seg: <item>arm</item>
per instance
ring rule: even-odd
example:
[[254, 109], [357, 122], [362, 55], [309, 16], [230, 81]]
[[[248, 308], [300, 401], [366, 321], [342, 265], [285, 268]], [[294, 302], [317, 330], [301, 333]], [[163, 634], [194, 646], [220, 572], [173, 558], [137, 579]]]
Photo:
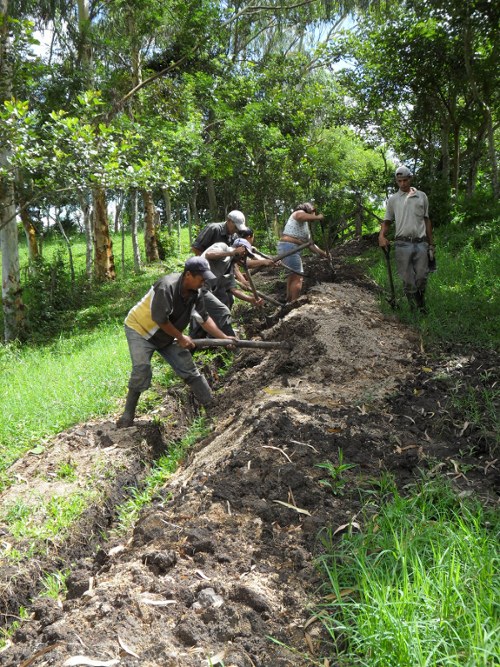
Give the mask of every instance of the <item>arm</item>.
[[250, 290], [251, 288], [246, 278], [241, 271], [237, 264], [233, 265], [234, 271], [234, 275], [236, 280], [241, 284], [244, 289], [246, 289]]
[[247, 266], [250, 268], [263, 267], [267, 267], [274, 266], [275, 262], [271, 259], [255, 259], [247, 258]]
[[316, 245], [317, 244], [313, 244], [310, 246], [310, 250], [314, 253], [323, 258], [327, 258], [327, 253]]
[[189, 349], [194, 347], [194, 343], [190, 337], [185, 335], [180, 331], [170, 322], [163, 323], [159, 323], [160, 328], [166, 333], [171, 336], [177, 339], [177, 342], [180, 347], [184, 349]]
[[209, 316], [201, 325], [204, 330], [215, 338], [224, 339], [230, 339], [234, 341], [235, 337], [229, 336], [222, 332], [217, 326], [214, 320]]
[[383, 248], [389, 247], [390, 243], [389, 239], [386, 236], [389, 230], [390, 226], [390, 221], [386, 219], [381, 223], [381, 228], [379, 233], [378, 242], [379, 246]]
[[246, 249], [242, 246], [234, 248], [228, 248], [228, 250], [212, 250], [209, 248], [205, 253], [205, 257], [208, 261], [222, 259], [226, 257], [242, 256], [246, 254]]
[[424, 221], [425, 219], [426, 234], [428, 241], [429, 245], [433, 245], [433, 235], [432, 224], [429, 218], [425, 216]]
[[255, 306], [259, 306], [263, 305], [263, 299], [254, 297], [256, 296], [247, 294], [244, 292], [236, 288], [233, 288], [229, 291], [237, 298], [248, 303], [250, 303]]
[[300, 210], [298, 211], [294, 211], [292, 215], [297, 221], [302, 222], [318, 221], [322, 221], [324, 218], [323, 214], [309, 213]]

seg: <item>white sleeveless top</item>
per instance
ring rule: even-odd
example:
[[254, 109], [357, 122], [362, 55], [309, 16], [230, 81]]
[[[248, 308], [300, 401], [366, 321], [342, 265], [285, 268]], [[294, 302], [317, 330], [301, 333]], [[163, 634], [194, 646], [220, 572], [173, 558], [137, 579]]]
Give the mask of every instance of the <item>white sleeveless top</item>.
[[311, 235], [308, 223], [307, 221], [300, 222], [294, 218], [292, 213], [284, 227], [283, 234], [284, 235], [295, 237], [305, 241], [306, 242], [311, 239]]

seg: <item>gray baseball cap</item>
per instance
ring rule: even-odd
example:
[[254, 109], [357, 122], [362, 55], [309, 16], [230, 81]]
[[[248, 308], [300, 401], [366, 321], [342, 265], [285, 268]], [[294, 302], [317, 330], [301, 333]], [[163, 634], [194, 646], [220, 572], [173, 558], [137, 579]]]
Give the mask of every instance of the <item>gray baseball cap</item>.
[[231, 220], [235, 226], [238, 231], [242, 231], [242, 230], [246, 229], [246, 220], [244, 215], [241, 211], [237, 210], [230, 211], [227, 216], [227, 219]]
[[413, 175], [410, 169], [404, 165], [400, 165], [396, 170], [395, 173], [395, 177], [408, 178], [412, 177]]

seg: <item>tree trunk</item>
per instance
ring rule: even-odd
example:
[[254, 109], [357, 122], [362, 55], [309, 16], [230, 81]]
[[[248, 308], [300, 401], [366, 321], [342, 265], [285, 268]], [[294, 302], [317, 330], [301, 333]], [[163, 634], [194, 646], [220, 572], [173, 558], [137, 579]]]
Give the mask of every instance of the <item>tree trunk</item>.
[[91, 206], [88, 199], [88, 195], [80, 194], [79, 199], [83, 217], [86, 245], [86, 275], [88, 280], [91, 281], [93, 273], [93, 249], [94, 243], [93, 236]]
[[138, 193], [136, 189], [133, 189], [131, 194], [130, 203], [130, 223], [132, 242], [133, 249], [134, 267], [136, 272], [140, 271], [142, 267], [140, 252], [138, 241]]
[[27, 242], [29, 263], [31, 264], [40, 256], [36, 229], [32, 222], [27, 208], [22, 201], [20, 204], [20, 215], [26, 237]]
[[[2, 253], [2, 298], [4, 322], [4, 340], [7, 342], [18, 338], [21, 334], [24, 322], [24, 309], [20, 276], [18, 237], [13, 181], [3, 177], [0, 181], [0, 245]], [[0, 105], [12, 97], [12, 65], [11, 61], [8, 16], [8, 4], [6, 0], [0, 0]], [[0, 147], [0, 167], [11, 171], [9, 147], [3, 143]]]
[[209, 207], [211, 219], [215, 222], [218, 218], [218, 209], [215, 191], [214, 181], [212, 177], [208, 176], [206, 178], [207, 191], [209, 203]]
[[114, 233], [117, 235], [120, 229], [120, 225], [121, 217], [123, 209], [125, 196], [123, 192], [118, 193], [118, 199], [116, 204], [114, 220]]
[[156, 212], [152, 192], [149, 190], [143, 190], [143, 197], [145, 213], [145, 246], [146, 262], [155, 262], [159, 261], [158, 247], [157, 242], [155, 222], [156, 216]]
[[93, 191], [93, 210], [94, 230], [95, 274], [97, 281], [114, 280], [116, 277], [112, 247], [112, 241], [110, 237], [106, 203], [105, 192], [102, 187], [96, 186]]
[[165, 224], [170, 235], [172, 232], [172, 215], [170, 195], [168, 190], [165, 186], [161, 190], [165, 208]]

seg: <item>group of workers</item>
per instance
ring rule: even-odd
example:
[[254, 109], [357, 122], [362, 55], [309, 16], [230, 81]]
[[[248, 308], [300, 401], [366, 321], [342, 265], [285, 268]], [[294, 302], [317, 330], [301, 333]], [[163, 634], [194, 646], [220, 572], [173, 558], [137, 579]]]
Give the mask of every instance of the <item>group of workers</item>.
[[[278, 261], [259, 252], [253, 245], [253, 231], [247, 227], [244, 214], [237, 210], [231, 211], [224, 222], [207, 224], [197, 237], [192, 246], [193, 255], [185, 263], [183, 272], [162, 276], [129, 312], [125, 320], [125, 330], [132, 363], [125, 408], [117, 423], [120, 428], [133, 426], [139, 395], [150, 387], [152, 376], [151, 359], [155, 350], [164, 358], [176, 374], [186, 382], [201, 405], [208, 406], [214, 401], [210, 386], [195, 364], [191, 352], [196, 345], [192, 340], [208, 335], [214, 338], [237, 340], [232, 324], [231, 310], [235, 297], [259, 307], [263, 302], [255, 290], [249, 269], [283, 266], [287, 274], [287, 303], [296, 300], [301, 292], [304, 273], [300, 249], [307, 247], [320, 257], [327, 257], [327, 253], [313, 243], [309, 222], [323, 220], [323, 215], [317, 212], [313, 204], [307, 202], [296, 207], [287, 220], [278, 244]], [[395, 222], [395, 253], [397, 270], [410, 303], [425, 312], [424, 294], [428, 271], [428, 259], [432, 244], [432, 227], [428, 214], [428, 202], [426, 194], [411, 186], [412, 174], [406, 166], [399, 166], [395, 175], [399, 190], [389, 198], [379, 236], [379, 244], [383, 249], [389, 246], [387, 235], [391, 223]], [[189, 326], [189, 336], [183, 333]]]

